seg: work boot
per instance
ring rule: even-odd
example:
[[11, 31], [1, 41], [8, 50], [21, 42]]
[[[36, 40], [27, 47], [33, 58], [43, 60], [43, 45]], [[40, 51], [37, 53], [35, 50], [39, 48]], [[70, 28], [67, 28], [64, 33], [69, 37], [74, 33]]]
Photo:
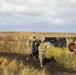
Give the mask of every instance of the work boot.
[[27, 58], [26, 56], [26, 60], [29, 60], [28, 56]]
[[36, 60], [36, 57], [34, 55], [34, 60]]
[[41, 65], [41, 67], [42, 69], [43, 65]]

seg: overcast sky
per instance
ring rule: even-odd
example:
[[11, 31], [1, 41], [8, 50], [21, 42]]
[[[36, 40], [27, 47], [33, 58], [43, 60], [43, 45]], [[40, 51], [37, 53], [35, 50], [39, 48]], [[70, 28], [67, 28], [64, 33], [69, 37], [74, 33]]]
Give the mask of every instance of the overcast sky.
[[44, 32], [76, 32], [76, 0], [0, 0], [0, 31], [29, 31]]

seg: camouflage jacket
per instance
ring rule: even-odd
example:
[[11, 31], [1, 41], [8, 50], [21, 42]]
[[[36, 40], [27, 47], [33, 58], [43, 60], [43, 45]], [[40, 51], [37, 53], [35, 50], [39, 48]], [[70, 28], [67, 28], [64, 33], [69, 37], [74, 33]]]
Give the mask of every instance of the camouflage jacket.
[[41, 43], [38, 48], [39, 52], [44, 52], [45, 50], [45, 43]]
[[39, 52], [45, 52], [47, 50], [52, 50], [53, 46], [54, 47], [51, 43], [45, 42], [46, 43], [41, 43], [38, 48]]

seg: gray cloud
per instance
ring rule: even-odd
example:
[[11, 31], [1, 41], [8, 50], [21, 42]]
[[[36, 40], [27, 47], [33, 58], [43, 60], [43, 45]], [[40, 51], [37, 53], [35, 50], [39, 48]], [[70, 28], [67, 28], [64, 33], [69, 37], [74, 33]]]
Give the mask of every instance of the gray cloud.
[[1, 1], [0, 2], [0, 26], [5, 26], [9, 25], [14, 26], [33, 26], [37, 27], [42, 25], [43, 26], [55, 26], [53, 27], [57, 26], [68, 27], [68, 29], [72, 27], [73, 29], [73, 26], [76, 27], [75, 25], [76, 23], [76, 0], [11, 0], [13, 1], [7, 0], [3, 0]]

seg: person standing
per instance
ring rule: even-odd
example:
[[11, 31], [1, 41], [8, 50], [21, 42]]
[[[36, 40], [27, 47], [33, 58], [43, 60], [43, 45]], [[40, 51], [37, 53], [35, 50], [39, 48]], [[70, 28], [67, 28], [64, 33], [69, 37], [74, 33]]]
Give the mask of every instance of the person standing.
[[75, 53], [76, 55], [76, 42], [70, 42], [68, 46], [68, 47], [70, 51]]
[[37, 39], [36, 36], [31, 36], [33, 37], [28, 38], [26, 43], [27, 45], [27, 56], [26, 60], [30, 59], [29, 58], [29, 54], [30, 56], [33, 52], [33, 50], [32, 46], [33, 42]]
[[43, 60], [45, 57], [45, 55], [46, 45], [44, 41], [45, 41], [45, 38], [43, 36], [41, 39], [41, 43], [38, 48], [39, 52], [39, 56], [40, 66], [43, 67]]

